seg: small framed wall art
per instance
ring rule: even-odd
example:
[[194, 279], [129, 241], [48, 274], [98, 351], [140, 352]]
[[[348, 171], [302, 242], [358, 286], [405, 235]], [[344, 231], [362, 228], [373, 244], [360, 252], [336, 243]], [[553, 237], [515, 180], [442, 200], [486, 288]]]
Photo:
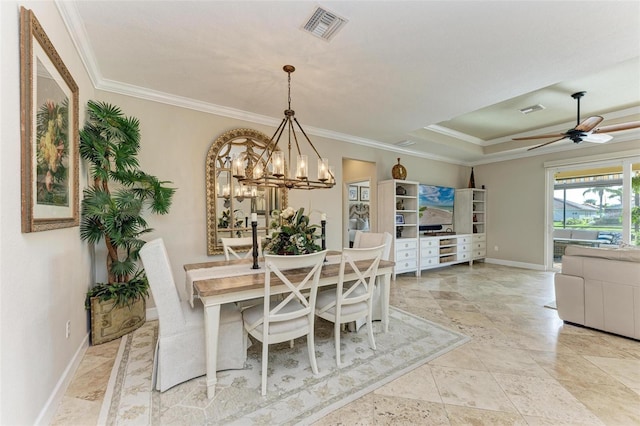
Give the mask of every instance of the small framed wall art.
[[358, 186], [352, 185], [351, 184], [348, 188], [348, 200], [351, 201], [358, 201]]
[[79, 152], [79, 103], [78, 87], [41, 25], [31, 10], [21, 7], [20, 12], [21, 124], [21, 176], [22, 232], [31, 232], [79, 226], [79, 186], [78, 182]]
[[395, 223], [398, 224], [404, 224], [405, 222], [404, 215], [402, 214], [396, 214], [395, 217]]
[[369, 191], [370, 189], [369, 187], [361, 186], [360, 189], [360, 201], [364, 201], [366, 202], [370, 201], [370, 195]]

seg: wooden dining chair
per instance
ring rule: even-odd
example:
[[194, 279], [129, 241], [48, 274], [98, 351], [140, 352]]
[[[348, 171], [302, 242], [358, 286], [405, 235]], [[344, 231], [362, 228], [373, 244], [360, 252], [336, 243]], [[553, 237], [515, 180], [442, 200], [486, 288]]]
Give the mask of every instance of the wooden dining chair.
[[[363, 248], [376, 247], [383, 244], [385, 245], [381, 259], [382, 260], [389, 260], [391, 251], [392, 240], [392, 236], [389, 232], [377, 233], [358, 231], [356, 231], [353, 248]], [[380, 321], [382, 318], [382, 303], [381, 286], [377, 279], [374, 290], [372, 302], [373, 304], [372, 321]], [[358, 319], [353, 324], [349, 324], [349, 329], [357, 331], [366, 323], [363, 319]]]
[[[232, 256], [235, 259], [246, 259], [252, 257], [253, 251], [252, 252], [253, 242], [252, 237], [244, 237], [234, 238], [228, 237], [230, 238], [221, 238], [225, 260], [231, 260]], [[249, 247], [249, 250], [245, 253], [239, 253], [234, 250], [239, 247]], [[260, 238], [257, 239], [258, 251], [259, 257], [262, 251], [261, 244], [261, 240]]]
[[[327, 251], [320, 252], [304, 255], [280, 256], [274, 255], [265, 255], [265, 269], [264, 300], [271, 303], [264, 303], [245, 309], [242, 313], [245, 328], [250, 335], [262, 342], [262, 396], [266, 395], [268, 364], [268, 345], [292, 340], [306, 335], [310, 363], [314, 374], [318, 374], [318, 370], [315, 355], [314, 332], [314, 309], [320, 275]], [[271, 287], [276, 283], [287, 287], [281, 300], [271, 300]], [[305, 297], [301, 290], [309, 288], [309, 298]]]
[[[316, 315], [334, 323], [334, 333], [336, 353], [336, 363], [338, 367], [342, 367], [340, 352], [340, 346], [341, 324], [352, 322], [362, 318], [366, 318], [370, 348], [376, 349], [372, 323], [372, 298], [378, 266], [386, 245], [381, 245], [373, 248], [344, 248], [342, 254], [337, 285], [335, 289], [325, 290], [318, 293], [316, 301]], [[345, 274], [355, 271], [356, 281], [345, 283]]]
[[[253, 251], [253, 241], [252, 237], [226, 238], [221, 238], [225, 260], [240, 259], [247, 259], [252, 257]], [[248, 300], [240, 301], [235, 303], [238, 308], [242, 309], [262, 303], [262, 298], [255, 298]], [[262, 256], [261, 238], [257, 238], [258, 256]], [[239, 253], [234, 250], [235, 248], [242, 247], [246, 248], [248, 245], [249, 249], [246, 253]]]

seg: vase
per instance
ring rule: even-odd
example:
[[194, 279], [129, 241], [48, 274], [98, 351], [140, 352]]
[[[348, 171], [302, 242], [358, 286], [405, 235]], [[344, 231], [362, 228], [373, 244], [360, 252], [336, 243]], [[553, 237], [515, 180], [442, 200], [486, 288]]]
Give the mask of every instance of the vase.
[[392, 167], [392, 171], [391, 172], [394, 179], [402, 180], [406, 179], [407, 175], [407, 171], [405, 167], [404, 166], [400, 164], [400, 158], [397, 158], [398, 163]]

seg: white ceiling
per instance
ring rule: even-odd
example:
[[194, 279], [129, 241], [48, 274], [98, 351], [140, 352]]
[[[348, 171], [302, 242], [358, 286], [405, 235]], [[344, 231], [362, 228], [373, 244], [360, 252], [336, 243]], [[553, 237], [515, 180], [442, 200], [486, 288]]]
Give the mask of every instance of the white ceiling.
[[[542, 142], [510, 142], [511, 137], [568, 130], [576, 124], [576, 103], [569, 95], [580, 90], [588, 93], [581, 101], [581, 116], [604, 115], [603, 125], [640, 119], [640, 2], [636, 1], [331, 1], [84, 1], [55, 0], [97, 88], [277, 126], [287, 106], [287, 76], [281, 66], [292, 63], [297, 69], [292, 75], [292, 110], [309, 135], [323, 136], [468, 165], [585, 146], [563, 141], [528, 153], [525, 148]], [[318, 4], [349, 21], [329, 42], [308, 34], [301, 29]], [[613, 142], [640, 138], [639, 129], [613, 133]], [[540, 102], [546, 109], [525, 116], [517, 110]], [[392, 144], [408, 140], [416, 143], [403, 149]]]

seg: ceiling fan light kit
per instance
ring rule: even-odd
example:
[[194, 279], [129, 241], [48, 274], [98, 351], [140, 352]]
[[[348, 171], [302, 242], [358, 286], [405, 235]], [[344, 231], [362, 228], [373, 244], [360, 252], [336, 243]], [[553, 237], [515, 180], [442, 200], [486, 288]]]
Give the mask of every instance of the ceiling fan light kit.
[[[580, 100], [586, 93], [584, 90], [571, 95], [577, 102], [577, 118], [575, 127], [563, 133], [539, 135], [535, 136], [512, 138], [517, 141], [522, 140], [545, 139], [554, 138], [552, 140], [528, 149], [528, 151], [534, 150], [565, 139], [569, 139], [576, 143], [580, 143], [584, 141], [595, 143], [604, 143], [612, 139], [613, 137], [605, 133], [632, 129], [640, 127], [640, 121], [630, 122], [607, 126], [597, 127], [604, 119], [602, 116], [592, 116], [580, 121]], [[530, 108], [524, 108], [525, 111]], [[522, 109], [521, 112], [525, 113]]]

